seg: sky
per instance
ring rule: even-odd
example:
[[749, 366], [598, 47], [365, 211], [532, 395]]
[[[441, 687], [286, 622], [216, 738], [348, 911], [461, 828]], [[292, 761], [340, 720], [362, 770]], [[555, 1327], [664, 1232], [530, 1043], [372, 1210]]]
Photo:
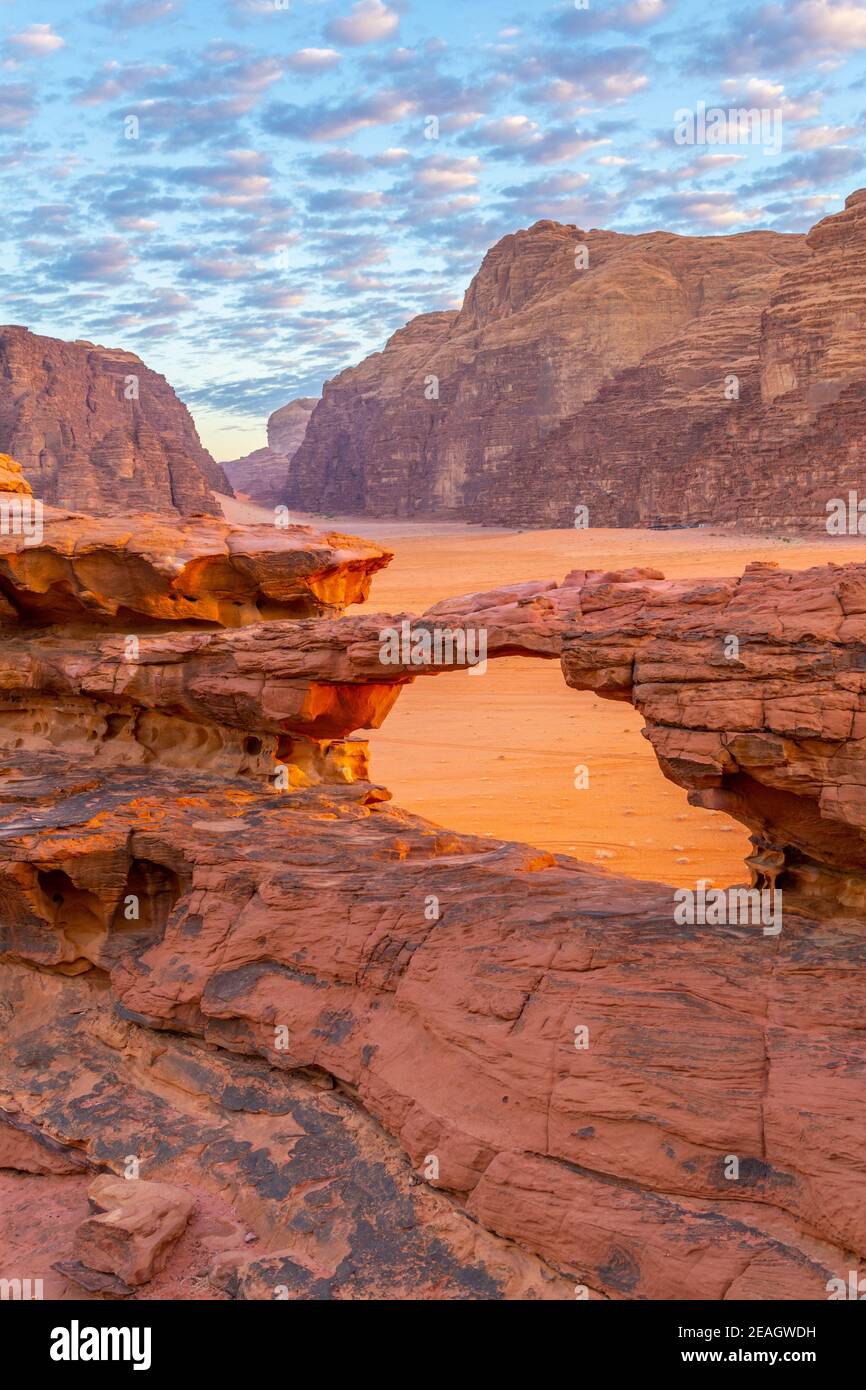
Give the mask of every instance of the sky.
[[[267, 415], [298, 395], [319, 395], [323, 382], [367, 355], [418, 312], [455, 308], [487, 249], [502, 236], [544, 218], [588, 228], [715, 235], [765, 228], [798, 233], [841, 208], [848, 193], [866, 184], [866, 0], [796, 0], [764, 5], [712, 0], [535, 0], [41, 0], [0, 0], [0, 172], [3, 214], [0, 320], [53, 336], [127, 348], [165, 375], [192, 410], [204, 443], [221, 460], [264, 445]], [[681, 114], [748, 107], [765, 113], [764, 136], [747, 139], [716, 119], [712, 143]]]

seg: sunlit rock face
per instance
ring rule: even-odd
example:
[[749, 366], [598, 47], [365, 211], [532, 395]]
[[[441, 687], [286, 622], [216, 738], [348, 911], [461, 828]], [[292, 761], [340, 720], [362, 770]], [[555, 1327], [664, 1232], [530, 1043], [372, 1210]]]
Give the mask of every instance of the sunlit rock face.
[[365, 600], [373, 574], [390, 560], [390, 552], [374, 544], [334, 532], [323, 534], [308, 527], [268, 525], [239, 528], [217, 519], [197, 518], [180, 524], [155, 515], [97, 518], [45, 508], [39, 536], [12, 526], [0, 533], [0, 593], [14, 612], [11, 625], [82, 623], [134, 632], [137, 624], [237, 627], [275, 617], [299, 617], [341, 612], [348, 605]]
[[866, 189], [850, 195], [843, 211], [818, 223], [806, 237], [763, 232], [721, 237], [684, 237], [662, 232], [628, 236], [544, 222], [505, 238], [490, 249], [458, 312], [421, 315], [393, 336], [384, 349], [329, 382], [290, 469], [290, 500], [310, 510], [453, 516], [479, 522], [548, 527], [573, 526], [577, 517], [601, 527], [715, 525], [824, 533], [828, 502], [856, 487], [866, 490], [861, 444], [866, 426], [866, 306], [861, 267], [866, 247]]
[[[830, 567], [800, 575], [754, 566], [739, 580], [668, 582], [655, 570], [588, 571], [443, 602], [424, 615], [339, 615], [390, 556], [368, 542], [296, 528], [173, 527], [173, 550], [138, 517], [123, 526], [47, 511], [40, 546], [3, 544], [0, 747], [0, 1184], [10, 1216], [3, 1254], [44, 1259], [51, 1289], [126, 1297], [552, 1299], [818, 1299], [866, 1253], [862, 1042], [866, 932], [861, 906], [860, 703], [866, 566]], [[472, 663], [416, 660], [446, 632], [483, 637], [485, 659], [516, 653], [560, 661], [569, 685], [636, 704], [665, 773], [753, 827], [752, 879], [784, 895], [781, 923], [681, 915], [673, 888], [621, 878], [527, 846], [454, 833], [397, 809], [371, 778], [362, 731], [381, 722], [407, 682]], [[107, 1237], [99, 1206], [132, 1163], [144, 1188]]]
[[222, 469], [202, 445], [190, 414], [166, 380], [132, 353], [84, 342], [68, 342], [31, 333], [26, 327], [0, 326], [0, 449], [16, 457], [36, 495], [46, 503], [104, 515], [140, 511], [220, 515], [214, 491], [231, 494], [231, 487]]
[[[421, 315], [393, 336], [383, 350], [329, 382], [290, 469], [291, 501], [310, 510], [457, 516], [472, 520], [572, 526], [576, 505], [586, 503], [600, 512], [593, 525], [633, 525], [635, 487], [612, 490], [608, 481], [618, 475], [617, 453], [643, 439], [642, 469], [652, 475], [656, 463], [645, 424], [659, 404], [659, 369], [653, 364], [673, 359], [676, 400], [682, 410], [724, 407], [724, 376], [739, 372], [748, 386], [762, 313], [785, 271], [801, 265], [806, 253], [803, 237], [764, 232], [725, 237], [685, 237], [663, 232], [631, 236], [543, 221], [503, 239], [488, 252], [458, 312]], [[599, 426], [603, 456], [584, 459], [566, 440], [564, 422], [579, 423], [618, 390], [624, 393], [629, 418]]]

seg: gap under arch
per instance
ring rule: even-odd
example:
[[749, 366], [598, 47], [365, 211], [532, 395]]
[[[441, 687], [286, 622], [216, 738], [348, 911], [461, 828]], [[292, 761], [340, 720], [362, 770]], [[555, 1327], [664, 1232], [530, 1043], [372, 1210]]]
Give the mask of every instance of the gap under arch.
[[[747, 828], [724, 814], [689, 806], [686, 791], [665, 779], [649, 742], [640, 734], [645, 720], [630, 704], [567, 688], [558, 661], [511, 655], [490, 661], [483, 676], [456, 670], [417, 680], [405, 688], [381, 729], [369, 731], [372, 779], [390, 789], [395, 804], [457, 831], [522, 841], [633, 877], [693, 887], [698, 878], [708, 878], [718, 887], [750, 882], [744, 858], [752, 849]], [[588, 786], [577, 788], [579, 767], [586, 767]]]

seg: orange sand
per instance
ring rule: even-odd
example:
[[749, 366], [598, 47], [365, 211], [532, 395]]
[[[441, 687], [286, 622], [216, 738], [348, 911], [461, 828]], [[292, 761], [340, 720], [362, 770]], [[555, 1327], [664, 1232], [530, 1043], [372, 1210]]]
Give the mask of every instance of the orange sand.
[[[750, 847], [745, 829], [727, 817], [688, 806], [686, 792], [664, 779], [649, 745], [641, 735], [642, 719], [631, 707], [567, 689], [557, 662], [509, 658], [490, 662], [485, 676], [450, 673], [420, 679], [404, 691], [381, 730], [370, 732], [373, 776], [392, 791], [396, 804], [457, 830], [515, 839], [601, 864], [615, 872], [687, 886], [704, 877], [720, 885], [747, 881], [742, 859]], [[692, 531], [585, 530], [517, 532], [459, 525], [297, 515], [292, 519], [379, 539], [396, 552], [391, 566], [375, 577], [368, 611], [419, 613], [442, 598], [494, 588], [515, 581], [561, 576], [577, 566], [611, 569], [650, 564], [672, 577], [739, 574], [751, 560], [776, 560], [783, 569], [866, 560], [866, 541], [844, 537], [804, 541]], [[269, 520], [273, 513], [243, 502], [225, 502], [231, 520]], [[576, 790], [574, 772], [579, 764], [589, 768], [589, 788]]]

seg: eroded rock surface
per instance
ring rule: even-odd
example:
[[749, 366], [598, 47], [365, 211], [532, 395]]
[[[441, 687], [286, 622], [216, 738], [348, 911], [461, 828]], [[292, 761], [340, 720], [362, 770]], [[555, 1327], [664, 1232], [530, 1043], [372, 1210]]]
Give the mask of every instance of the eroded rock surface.
[[135, 354], [82, 341], [69, 342], [34, 334], [22, 326], [0, 326], [0, 449], [15, 456], [38, 497], [49, 504], [107, 514], [140, 511], [221, 514], [212, 492], [232, 493], [222, 468], [202, 446], [190, 413], [163, 377], [146, 366]]
[[299, 616], [336, 611], [366, 598], [372, 575], [390, 560], [390, 553], [375, 544], [337, 533], [322, 534], [309, 527], [233, 526], [221, 520], [202, 518], [182, 524], [151, 515], [99, 518], [45, 509], [42, 539], [37, 540], [9, 531], [0, 533], [0, 617], [11, 607], [15, 614], [6, 623], [90, 623], [135, 632], [135, 623], [184, 623], [232, 627], [277, 616]]
[[825, 532], [828, 502], [864, 485], [861, 441], [866, 427], [863, 261], [866, 244], [866, 189], [849, 196], [844, 211], [820, 221], [805, 238], [762, 232], [694, 239], [661, 232], [630, 236], [545, 222], [504, 238], [489, 251], [457, 312], [420, 315], [392, 337], [383, 350], [329, 381], [292, 464], [290, 500], [308, 510], [454, 516], [489, 524], [572, 527], [579, 507], [587, 508], [592, 526], [668, 526], [709, 524]]
[[[135, 1182], [180, 1185], [196, 1211], [147, 1289], [236, 1298], [574, 1298], [764, 1299], [819, 1299], [866, 1256], [862, 1136], [866, 967], [860, 737], [866, 566], [827, 567], [799, 575], [754, 565], [741, 579], [670, 583], [656, 571], [588, 572], [444, 602], [425, 615], [253, 619], [249, 584], [285, 596], [287, 553], [257, 535], [238, 541], [244, 564], [228, 563], [226, 543], [171, 552], [188, 604], [190, 579], [217, 553], [221, 578], [198, 595], [241, 596], [242, 627], [214, 602], [205, 628], [165, 594], [171, 565], [148, 551], [120, 632], [111, 603], [95, 601], [85, 624], [77, 584], [10, 583], [0, 687], [0, 1160], [12, 1174], [14, 1250], [21, 1250], [34, 1184], [81, 1201], [95, 1173], [135, 1190]], [[389, 806], [354, 735], [380, 720], [407, 681], [444, 670], [404, 649], [383, 660], [383, 631], [484, 633], [488, 657], [518, 652], [561, 661], [568, 684], [637, 704], [665, 773], [753, 827], [752, 873], [784, 889], [784, 929], [769, 935], [758, 925], [678, 924], [673, 888], [623, 879], [526, 846], [455, 834]], [[94, 1255], [75, 1242], [82, 1215], [38, 1244], [57, 1290], [134, 1297], [144, 1264]], [[343, 603], [389, 556], [372, 546], [304, 533], [288, 557], [330, 574]], [[45, 547], [57, 556], [69, 519], [47, 517]], [[54, 593], [35, 614], [20, 594]], [[129, 538], [115, 532], [119, 569]]]

